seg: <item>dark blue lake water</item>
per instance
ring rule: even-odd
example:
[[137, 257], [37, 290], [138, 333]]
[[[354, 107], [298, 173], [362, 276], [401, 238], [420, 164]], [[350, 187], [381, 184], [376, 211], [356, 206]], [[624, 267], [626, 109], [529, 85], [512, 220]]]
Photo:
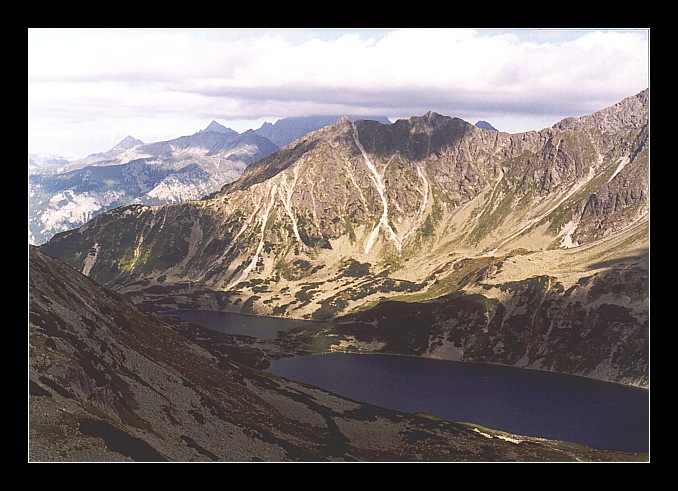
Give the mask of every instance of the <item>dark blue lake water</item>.
[[[447, 420], [473, 423], [517, 434], [576, 442], [596, 448], [632, 452], [649, 452], [649, 390], [566, 375], [507, 367], [409, 357], [371, 354], [367, 355], [334, 353], [276, 360], [272, 362], [269, 372], [291, 379], [310, 384], [359, 401], [406, 412], [424, 412]], [[313, 322], [201, 310], [179, 310], [166, 312], [221, 332], [248, 335], [264, 339], [273, 338], [278, 331], [309, 325]]]
[[649, 390], [592, 380], [585, 378], [516, 368], [409, 357], [371, 354], [367, 355], [334, 353], [276, 360], [272, 362], [269, 372], [294, 380], [314, 385], [359, 401], [406, 412], [424, 412], [446, 420], [474, 423], [516, 434], [576, 442], [601, 449], [635, 452], [649, 452]]
[[277, 318], [207, 310], [173, 310], [159, 313], [163, 315], [175, 315], [186, 320], [223, 333], [247, 335], [263, 339], [274, 338], [279, 331], [316, 324], [318, 322], [311, 321]]

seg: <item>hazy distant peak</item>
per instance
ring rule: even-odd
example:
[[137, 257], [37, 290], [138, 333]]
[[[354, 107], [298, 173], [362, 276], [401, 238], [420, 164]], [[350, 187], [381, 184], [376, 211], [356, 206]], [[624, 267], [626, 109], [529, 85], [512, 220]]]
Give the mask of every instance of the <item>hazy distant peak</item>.
[[71, 161], [64, 156], [52, 154], [44, 152], [29, 154], [29, 166], [36, 167], [66, 165]]
[[217, 122], [213, 120], [204, 130], [201, 130], [201, 132], [215, 132], [228, 134], [233, 133], [237, 133], [236, 131], [226, 127]]
[[116, 145], [107, 151], [92, 154], [78, 161], [85, 165], [89, 165], [99, 161], [113, 158], [139, 145], [145, 144], [144, 142], [129, 135]]
[[128, 135], [112, 149], [119, 149], [126, 150], [132, 148], [136, 146], [144, 143], [144, 142], [133, 137]]
[[477, 122], [476, 121], [475, 126], [482, 129], [493, 131], [499, 131], [489, 123], [485, 121], [481, 120]]

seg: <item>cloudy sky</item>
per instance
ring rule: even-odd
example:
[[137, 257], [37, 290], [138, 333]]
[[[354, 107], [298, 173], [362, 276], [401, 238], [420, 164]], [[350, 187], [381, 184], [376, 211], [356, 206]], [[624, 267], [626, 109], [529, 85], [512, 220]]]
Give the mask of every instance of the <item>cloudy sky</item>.
[[430, 110], [474, 122], [485, 119], [502, 131], [515, 132], [543, 129], [568, 116], [578, 116], [597, 111], [649, 87], [649, 29], [594, 30], [416, 29], [28, 29], [28, 153], [46, 152], [76, 158], [109, 149], [129, 134], [148, 143], [194, 133], [215, 120], [240, 132], [288, 116], [327, 114], [382, 115], [394, 119], [423, 114]]

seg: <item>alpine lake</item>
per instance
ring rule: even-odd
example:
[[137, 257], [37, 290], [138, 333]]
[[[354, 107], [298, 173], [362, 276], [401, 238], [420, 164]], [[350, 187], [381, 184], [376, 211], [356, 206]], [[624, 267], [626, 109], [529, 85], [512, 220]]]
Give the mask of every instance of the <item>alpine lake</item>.
[[[411, 356], [333, 352], [272, 360], [267, 372], [321, 388], [357, 401], [410, 413], [425, 413], [444, 420], [471, 423], [519, 435], [574, 442], [600, 449], [639, 453], [649, 452], [649, 390], [576, 376], [542, 371], [475, 363], [447, 361]], [[310, 325], [317, 322], [202, 310], [176, 310], [165, 312], [219, 332], [255, 337], [262, 340], [275, 338], [278, 332]]]

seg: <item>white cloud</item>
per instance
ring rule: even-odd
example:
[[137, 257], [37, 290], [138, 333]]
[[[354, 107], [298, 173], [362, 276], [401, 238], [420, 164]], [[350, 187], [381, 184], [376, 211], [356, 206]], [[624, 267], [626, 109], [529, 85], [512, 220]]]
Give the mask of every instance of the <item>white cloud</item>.
[[[479, 115], [492, 122], [504, 120], [507, 132], [541, 128], [543, 123], [595, 111], [643, 89], [649, 85], [649, 44], [647, 31], [491, 31], [462, 29], [340, 30], [237, 30], [39, 29], [29, 31], [28, 69], [29, 89], [29, 150], [90, 153], [110, 148], [92, 147], [107, 135], [132, 133], [136, 127], [143, 133], [133, 135], [147, 141], [157, 137], [168, 139], [180, 135], [168, 133], [184, 127], [184, 134], [196, 131], [215, 119], [226, 125], [230, 122], [316, 113], [341, 113], [409, 116], [430, 110], [467, 119]], [[164, 119], [173, 123], [164, 125], [167, 135], [149, 126]], [[121, 124], [116, 133], [110, 129]]]

